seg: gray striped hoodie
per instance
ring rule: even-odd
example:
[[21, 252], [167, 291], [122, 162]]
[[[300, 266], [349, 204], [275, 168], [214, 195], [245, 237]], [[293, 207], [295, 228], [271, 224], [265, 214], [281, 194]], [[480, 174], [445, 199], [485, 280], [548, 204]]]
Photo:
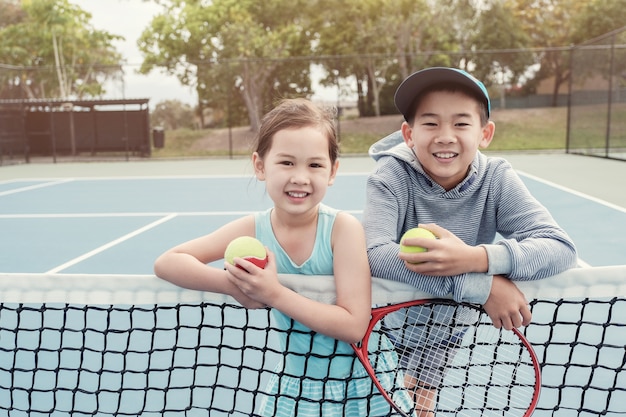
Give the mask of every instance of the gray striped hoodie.
[[[373, 276], [408, 283], [425, 292], [438, 296], [452, 296], [455, 300], [484, 304], [489, 295], [493, 275], [504, 275], [513, 280], [534, 280], [551, 276], [577, 265], [577, 253], [572, 240], [559, 226], [545, 207], [532, 196], [510, 164], [505, 159], [487, 156], [478, 152], [470, 167], [467, 177], [454, 189], [447, 191], [429, 178], [411, 150], [403, 141], [401, 133], [397, 131], [372, 145], [369, 152], [376, 161], [375, 170], [368, 176], [363, 224], [366, 232], [368, 255]], [[418, 223], [435, 223], [453, 233], [467, 244], [484, 246], [488, 254], [489, 268], [488, 273], [470, 273], [449, 277], [437, 277], [421, 275], [408, 270], [397, 256], [400, 238], [407, 229], [417, 227]]]

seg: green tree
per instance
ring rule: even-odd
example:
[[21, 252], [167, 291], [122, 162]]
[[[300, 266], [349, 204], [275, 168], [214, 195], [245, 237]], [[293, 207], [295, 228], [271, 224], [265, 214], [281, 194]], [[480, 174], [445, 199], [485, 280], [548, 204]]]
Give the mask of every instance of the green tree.
[[320, 60], [328, 75], [324, 81], [326, 85], [339, 84], [337, 78], [355, 77], [356, 82], [360, 114], [364, 116], [396, 111], [392, 104], [393, 92], [399, 83], [411, 73], [425, 67], [437, 65], [464, 67], [470, 61], [478, 10], [474, 2], [467, 0], [440, 0], [436, 2], [427, 0], [349, 0], [339, 3], [322, 0], [323, 4], [319, 27], [320, 36], [316, 51], [319, 56], [334, 58]]
[[14, 24], [18, 23], [24, 19], [25, 15], [20, 5], [20, 0], [0, 0], [0, 28], [2, 28]]
[[328, 77], [321, 81], [326, 85], [339, 85], [339, 78], [356, 80], [358, 105], [361, 116], [378, 115], [384, 113], [393, 96], [385, 92], [392, 89], [411, 72], [416, 54], [421, 52], [427, 43], [432, 40], [429, 35], [431, 27], [427, 23], [433, 15], [427, 1], [417, 0], [349, 0], [337, 3], [326, 0], [322, 0], [316, 28], [320, 34], [315, 51]]
[[120, 37], [104, 31], [95, 30], [90, 24], [91, 15], [66, 0], [22, 0], [20, 10], [15, 9], [15, 2], [4, 3], [12, 12], [12, 20], [0, 28], [0, 62], [11, 64], [14, 71], [9, 73], [0, 73], [0, 81], [4, 86], [9, 85], [21, 88], [25, 97], [34, 98], [57, 96], [65, 98], [95, 96], [103, 93], [103, 83], [108, 79], [121, 76], [121, 56], [111, 43]]
[[626, 0], [617, 0], [605, 1], [593, 0], [588, 3], [575, 25], [574, 38], [584, 52], [575, 54], [576, 59], [583, 59], [582, 65], [574, 63], [575, 79], [580, 82], [588, 77], [602, 75], [607, 81], [611, 75], [614, 86], [621, 85], [622, 87], [626, 85], [626, 55], [618, 49], [614, 50], [608, 48], [598, 48], [598, 45], [623, 45], [626, 41]]
[[626, 0], [589, 0], [576, 20], [574, 26], [573, 39], [574, 43], [578, 44], [600, 36], [621, 28], [626, 27]]
[[[7, 63], [0, 59], [0, 98], [17, 98], [21, 97], [20, 85], [20, 76], [19, 67]], [[19, 0], [0, 0], [0, 34], [2, 34], [6, 27], [17, 24], [24, 20], [25, 14], [22, 9]], [[9, 53], [13, 46], [4, 42], [0, 36], [0, 57]]]
[[[162, 2], [164, 12], [155, 18], [143, 33], [138, 43], [145, 58], [140, 72], [146, 73], [159, 67], [169, 73], [177, 76], [183, 85], [196, 85], [201, 108], [207, 105], [222, 106], [228, 104], [233, 109], [243, 102], [252, 131], [258, 129], [261, 116], [277, 98], [295, 95], [305, 96], [310, 93], [309, 62], [289, 58], [309, 55], [313, 33], [308, 29], [310, 12], [314, 7], [314, 2], [303, 0], [287, 1], [275, 0], [260, 2], [253, 0], [217, 0], [212, 2], [172, 0]], [[238, 94], [235, 98], [231, 96], [233, 90]]]
[[510, 84], [514, 85], [520, 83], [529, 66], [535, 64], [534, 55], [529, 49], [532, 40], [520, 23], [509, 1], [494, 0], [488, 9], [483, 11], [478, 18], [477, 27], [471, 43], [478, 52], [474, 54], [472, 61], [476, 67], [474, 74], [488, 86], [493, 84], [505, 86]]
[[569, 54], [568, 48], [575, 42], [575, 23], [584, 12], [586, 3], [578, 0], [512, 0], [511, 5], [514, 9], [514, 13], [523, 29], [530, 37], [530, 46], [537, 49], [536, 61], [540, 64], [540, 68], [535, 77], [535, 82], [552, 77], [554, 81], [552, 93], [552, 105], [556, 106], [560, 88], [566, 84], [570, 77]]
[[[320, 40], [317, 53], [325, 54], [354, 56], [356, 59], [349, 59], [345, 64], [338, 68], [327, 68], [330, 74], [339, 74], [340, 70], [349, 70], [357, 80], [362, 113], [380, 116], [380, 94], [382, 89], [389, 80], [390, 69], [394, 66], [394, 45], [389, 24], [393, 17], [388, 14], [388, 5], [378, 0], [351, 0], [338, 5], [325, 17], [331, 19], [329, 24], [325, 25], [320, 33]], [[329, 61], [327, 65], [335, 62]]]
[[194, 111], [190, 105], [182, 102], [179, 100], [167, 100], [158, 102], [151, 114], [151, 125], [156, 126], [161, 126], [167, 130], [173, 130], [181, 128], [188, 128], [190, 129], [194, 127]]

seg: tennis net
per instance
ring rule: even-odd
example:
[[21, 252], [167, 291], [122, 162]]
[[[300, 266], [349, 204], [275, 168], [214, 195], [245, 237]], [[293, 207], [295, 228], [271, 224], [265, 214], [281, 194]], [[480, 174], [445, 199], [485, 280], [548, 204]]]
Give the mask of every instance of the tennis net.
[[[0, 411], [7, 416], [246, 416], [255, 415], [264, 396], [264, 389], [283, 355], [278, 342], [279, 329], [275, 327], [268, 309], [246, 310], [227, 296], [181, 289], [153, 276], [0, 274]], [[542, 365], [542, 389], [535, 416], [626, 416], [626, 266], [576, 269], [541, 281], [518, 283], [531, 302], [534, 322], [524, 330]], [[308, 297], [327, 303], [335, 302], [332, 276], [303, 280], [286, 274], [280, 281]], [[373, 279], [373, 302], [379, 305], [429, 297], [411, 287], [395, 282]], [[378, 395], [372, 384], [371, 392], [363, 395]]]

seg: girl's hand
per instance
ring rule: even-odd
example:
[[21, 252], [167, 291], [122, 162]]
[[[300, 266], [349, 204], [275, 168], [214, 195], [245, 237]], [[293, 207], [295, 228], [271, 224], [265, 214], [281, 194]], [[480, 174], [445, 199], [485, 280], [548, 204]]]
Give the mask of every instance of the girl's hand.
[[488, 268], [488, 262], [486, 250], [479, 246], [474, 247], [468, 245], [448, 230], [435, 224], [420, 224], [419, 226], [431, 231], [438, 239], [422, 238], [413, 238], [405, 239], [404, 245], [420, 246], [428, 250], [426, 252], [410, 253], [399, 253], [398, 257], [404, 261], [407, 268], [417, 273], [433, 276], [453, 276], [471, 272], [486, 272]]
[[237, 294], [232, 294], [231, 296], [243, 307], [247, 309], [261, 309], [267, 307], [266, 305], [248, 297], [239, 291]]
[[[273, 302], [284, 287], [278, 280], [276, 263], [274, 254], [266, 248], [268, 256], [268, 262], [265, 268], [261, 268], [241, 258], [234, 258], [235, 263], [240, 267], [225, 262], [225, 267], [229, 281], [239, 289], [242, 295], [231, 295], [246, 308], [258, 308], [267, 306], [271, 306]], [[249, 307], [249, 305], [255, 305], [258, 307]]]

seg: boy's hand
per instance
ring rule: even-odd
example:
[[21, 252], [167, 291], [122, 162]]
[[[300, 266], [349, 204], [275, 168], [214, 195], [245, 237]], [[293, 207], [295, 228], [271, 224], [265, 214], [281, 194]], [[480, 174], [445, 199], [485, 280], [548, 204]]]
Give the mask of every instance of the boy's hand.
[[490, 294], [483, 307], [491, 319], [493, 324], [497, 328], [504, 328], [508, 330], [529, 324], [531, 320], [531, 313], [525, 296], [512, 281], [505, 277], [498, 275], [494, 275]]
[[419, 226], [433, 232], [438, 239], [418, 238], [405, 239], [403, 244], [411, 246], [420, 246], [428, 250], [426, 252], [414, 253], [399, 253], [398, 257], [404, 261], [407, 268], [417, 273], [434, 276], [452, 276], [470, 272], [486, 272], [488, 268], [488, 260], [486, 250], [480, 246], [474, 247], [468, 245], [451, 232], [435, 224], [420, 224]]

